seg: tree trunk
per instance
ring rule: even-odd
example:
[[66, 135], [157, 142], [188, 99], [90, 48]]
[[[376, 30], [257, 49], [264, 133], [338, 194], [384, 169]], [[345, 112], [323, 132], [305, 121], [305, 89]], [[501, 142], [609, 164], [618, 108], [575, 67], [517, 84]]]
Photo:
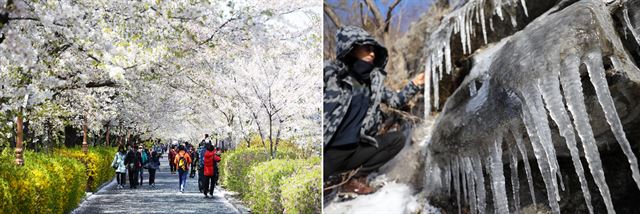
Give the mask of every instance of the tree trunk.
[[48, 120], [47, 119], [45, 124], [46, 134], [46, 140], [42, 142], [46, 152], [49, 153], [52, 151], [51, 149], [54, 143], [54, 141], [52, 131], [52, 126], [50, 121]]
[[86, 117], [83, 121], [83, 137], [82, 150], [86, 155], [88, 147], [87, 142], [87, 126]]
[[106, 143], [105, 141], [106, 146], [110, 146], [110, 128], [109, 124], [107, 124], [106, 135]]
[[281, 120], [277, 131], [276, 138], [276, 140], [274, 148], [274, 158], [277, 152], [277, 148], [279, 143], [280, 137], [282, 126], [282, 122]]
[[272, 121], [273, 123], [272, 115], [269, 115], [269, 135], [270, 149], [269, 147], [270, 151], [271, 159], [274, 159], [275, 157], [274, 153], [273, 152], [273, 147], [272, 130]]
[[260, 137], [263, 147], [267, 148], [266, 147], [266, 145], [264, 141], [264, 137], [259, 121], [258, 123], [258, 118], [256, 114], [254, 112], [253, 114], [256, 124], [258, 128], [258, 130]]
[[15, 161], [16, 165], [22, 166], [24, 165], [23, 154], [23, 126], [22, 109], [20, 108], [18, 112], [18, 114], [16, 124], [16, 134], [17, 132], [16, 141], [16, 147], [15, 151], [16, 157]]
[[130, 132], [131, 131], [127, 130], [125, 140], [125, 144], [129, 144], [130, 138], [129, 140], [130, 136]]

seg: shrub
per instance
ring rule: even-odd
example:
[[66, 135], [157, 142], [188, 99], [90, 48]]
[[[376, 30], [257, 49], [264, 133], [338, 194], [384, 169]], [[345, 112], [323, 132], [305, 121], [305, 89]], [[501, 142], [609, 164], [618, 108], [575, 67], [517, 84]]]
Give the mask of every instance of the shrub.
[[[253, 165], [270, 160], [269, 154], [262, 148], [252, 148], [248, 149], [238, 149], [222, 154], [222, 160], [219, 167], [221, 184], [230, 190], [244, 195], [247, 191], [247, 175]], [[287, 158], [291, 159], [298, 158], [298, 150], [291, 148], [281, 148], [275, 157], [278, 159], [282, 159]]]
[[[248, 175], [248, 187], [249, 191], [243, 196], [244, 200], [248, 202], [253, 211], [259, 213], [284, 213], [284, 208], [281, 202], [282, 195], [281, 188], [281, 184], [287, 183], [283, 181], [290, 176], [295, 174], [299, 171], [305, 171], [309, 167], [316, 165], [319, 165], [319, 158], [314, 158], [310, 159], [299, 159], [295, 160], [289, 159], [277, 159], [255, 165], [251, 169]], [[307, 198], [292, 203], [301, 203], [306, 200], [310, 200]], [[296, 198], [297, 200], [301, 198]]]
[[304, 167], [295, 174], [282, 181], [280, 189], [281, 195], [281, 203], [284, 209], [284, 213], [321, 213], [321, 201], [322, 181], [321, 166], [319, 162], [319, 157], [311, 161], [308, 165]]
[[82, 163], [69, 158], [48, 154], [36, 153], [29, 151], [24, 152], [24, 157], [25, 165], [21, 167], [14, 165], [15, 155], [12, 149], [4, 149], [0, 155], [0, 210], [9, 213], [67, 213], [77, 206], [84, 194], [84, 185], [87, 179], [86, 170]]
[[99, 186], [105, 182], [110, 181], [115, 175], [115, 171], [110, 166], [117, 149], [112, 147], [90, 147], [86, 155], [82, 151], [81, 147], [77, 147], [73, 148], [57, 149], [56, 153], [62, 156], [75, 159], [85, 164], [86, 168], [86, 173], [88, 177], [86, 184], [87, 191], [95, 192]]

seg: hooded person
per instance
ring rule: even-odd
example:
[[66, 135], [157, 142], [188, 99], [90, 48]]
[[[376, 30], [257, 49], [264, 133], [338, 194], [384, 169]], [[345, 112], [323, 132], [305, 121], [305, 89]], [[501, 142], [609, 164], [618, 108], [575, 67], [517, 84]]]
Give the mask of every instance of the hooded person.
[[398, 109], [405, 106], [413, 96], [420, 92], [424, 82], [423, 72], [407, 84], [401, 92], [397, 93], [388, 89], [383, 85], [386, 75], [385, 68], [388, 57], [387, 49], [363, 29], [351, 26], [339, 28], [336, 35], [337, 47], [337, 59], [326, 62], [324, 68], [324, 101], [323, 105], [324, 115], [323, 127], [324, 157], [323, 161], [324, 171], [324, 179], [329, 180], [340, 173], [358, 169], [358, 173], [342, 186], [342, 191], [363, 194], [373, 193], [375, 189], [369, 186], [366, 181], [366, 176], [379, 168], [393, 158], [402, 149], [407, 138], [401, 132], [397, 131], [377, 134], [383, 122], [383, 113], [380, 108], [380, 104], [384, 103], [389, 107]]

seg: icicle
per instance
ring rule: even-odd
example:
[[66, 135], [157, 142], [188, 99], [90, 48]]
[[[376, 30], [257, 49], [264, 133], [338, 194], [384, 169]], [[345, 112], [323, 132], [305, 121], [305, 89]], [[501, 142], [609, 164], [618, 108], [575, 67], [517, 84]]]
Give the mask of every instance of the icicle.
[[471, 164], [471, 160], [468, 156], [463, 158], [464, 171], [466, 175], [468, 186], [469, 199], [468, 200], [470, 207], [473, 212], [473, 213], [477, 213], [476, 200], [477, 197], [475, 189], [475, 175], [473, 169], [473, 165]]
[[[579, 152], [576, 143], [574, 130], [571, 121], [565, 108], [564, 109], [564, 104], [559, 86], [559, 81], [556, 72], [556, 74], [545, 76], [544, 84], [541, 85], [541, 91], [548, 110], [552, 119], [554, 120], [558, 127], [560, 134], [565, 140], [566, 144], [569, 149], [574, 167], [578, 176], [581, 187], [589, 212], [589, 213], [593, 213], [593, 208], [591, 202], [591, 198], [581, 161], [580, 160]], [[553, 71], [560, 71], [560, 68], [554, 68]]]
[[640, 189], [640, 173], [638, 167], [638, 163], [636, 158], [625, 135], [624, 131], [616, 110], [604, 75], [605, 73], [604, 66], [602, 62], [602, 56], [600, 52], [595, 52], [595, 51], [587, 54], [585, 63], [592, 83], [595, 89], [599, 103], [601, 105], [607, 120], [615, 137], [624, 153], [627, 157], [632, 172], [632, 176], [637, 185], [638, 189]]
[[[472, 24], [472, 17], [468, 17], [467, 16], [466, 21], [464, 26], [468, 29], [466, 29], [467, 36], [465, 37], [467, 40], [466, 44], [469, 46], [467, 48], [468, 52], [468, 53], [472, 53], [471, 38], [471, 32], [473, 31]], [[467, 8], [465, 11], [465, 15], [466, 17], [469, 13]]]
[[[558, 170], [557, 172], [558, 180], [559, 178], [560, 187], [562, 191], [565, 191], [565, 189], [562, 175], [560, 170]], [[560, 200], [559, 198], [558, 200]]]
[[473, 7], [473, 14], [475, 18], [477, 24], [478, 23], [479, 25], [480, 21], [480, 16], [479, 12], [481, 7], [478, 6], [479, 2], [482, 2], [479, 0], [473, 2], [474, 6]]
[[454, 188], [456, 193], [456, 199], [458, 209], [458, 213], [460, 214], [461, 212], [460, 189], [460, 178], [459, 173], [460, 175], [458, 156], [454, 157], [451, 163], [453, 165], [452, 169], [453, 175]]
[[531, 168], [528, 160], [529, 160], [527, 153], [527, 151], [523, 144], [522, 139], [522, 134], [519, 129], [520, 128], [516, 127], [511, 129], [512, 132], [516, 142], [516, 144], [523, 158], [523, 161], [528, 182], [529, 188], [534, 206], [534, 207], [537, 206], [536, 198], [535, 197], [535, 193], [531, 171]]
[[553, 213], [560, 213], [559, 205], [557, 200], [555, 200], [557, 197], [557, 184], [554, 179], [556, 173], [552, 173], [549, 160], [548, 160], [546, 152], [538, 136], [537, 132], [537, 128], [532, 118], [531, 105], [524, 105], [523, 113], [522, 118], [530, 140], [538, 165], [544, 181], [547, 192], [548, 201]]
[[472, 163], [475, 176], [476, 191], [477, 197], [476, 197], [478, 212], [481, 213], [485, 213], [486, 207], [486, 194], [484, 180], [483, 168], [482, 161], [479, 154], [476, 154], [472, 156], [473, 159], [471, 163]]
[[[636, 32], [635, 28], [632, 25], [629, 16], [628, 12], [628, 8], [625, 6], [623, 9], [623, 16], [626, 26], [631, 32], [637, 43], [638, 44], [640, 45], [640, 33]], [[626, 36], [626, 31], [625, 34]]]
[[492, 16], [489, 16], [489, 24], [491, 31], [495, 31], [493, 23], [493, 19]]
[[498, 15], [501, 20], [505, 20], [504, 19], [502, 11], [502, 0], [493, 0], [494, 8], [494, 13]]
[[517, 26], [517, 21], [512, 14], [509, 14], [509, 17], [512, 25], [515, 29]]
[[[445, 66], [447, 74], [451, 74], [452, 69], [451, 54], [450, 42], [451, 41], [447, 40], [444, 45], [445, 51], [444, 55], [445, 59]], [[452, 32], [449, 32], [449, 36], [451, 33]]]
[[439, 80], [436, 72], [434, 68], [432, 68], [432, 77], [434, 93], [433, 95], [434, 99], [434, 107], [437, 111], [439, 108]]
[[443, 171], [444, 171], [444, 183], [445, 191], [446, 195], [451, 195], [451, 188], [452, 183], [451, 172], [451, 164], [448, 164]]
[[554, 192], [555, 200], [558, 201], [560, 200], [558, 190], [558, 184], [556, 176], [560, 174], [554, 147], [553, 146], [551, 136], [551, 132], [547, 118], [547, 115], [544, 109], [544, 105], [538, 88], [529, 88], [525, 90], [526, 95], [524, 95], [526, 105], [529, 107], [530, 112], [532, 120], [528, 121], [533, 123], [526, 126], [533, 125], [535, 128], [535, 134], [540, 141], [539, 142], [545, 151], [546, 157], [550, 167], [550, 171], [553, 176], [552, 178], [552, 183], [554, 187]]
[[465, 12], [464, 14], [463, 12], [458, 15], [457, 20], [458, 24], [460, 28], [460, 33], [462, 49], [463, 49], [463, 54], [467, 54], [468, 53], [466, 44], [467, 40], [466, 38], [467, 34], [466, 30], [467, 30], [465, 22]]
[[528, 10], [526, 4], [526, 0], [522, 0], [520, 1], [523, 8], [523, 10], [525, 14], [525, 16], [529, 17], [528, 16]]
[[425, 78], [424, 94], [423, 92], [424, 100], [424, 115], [425, 121], [429, 121], [430, 119], [431, 102], [430, 100], [431, 96], [430, 92], [431, 80], [431, 76], [429, 72], [430, 63], [427, 59], [427, 63], [425, 65], [425, 69], [424, 73], [426, 80]]
[[469, 86], [470, 96], [472, 97], [476, 95], [477, 94], [477, 90], [475, 82], [475, 80], [472, 80], [469, 85], [468, 88]]
[[484, 43], [486, 44], [488, 43], [487, 38], [487, 34], [485, 18], [484, 9], [484, 0], [480, 0], [480, 15], [482, 31], [483, 35]]
[[587, 113], [583, 95], [579, 71], [580, 59], [574, 55], [570, 55], [563, 60], [564, 72], [561, 73], [561, 84], [565, 95], [566, 103], [574, 121], [575, 128], [581, 140], [586, 159], [589, 164], [590, 171], [597, 186], [601, 194], [609, 213], [614, 213], [608, 186], [606, 183], [599, 154], [589, 122], [589, 117]]
[[473, 22], [475, 15], [475, 2], [473, 2], [471, 7], [467, 10], [468, 14], [466, 15], [468, 16], [467, 20], [470, 31], [469, 31], [471, 36], [475, 38], [476, 36], [475, 31], [473, 27], [474, 21]]
[[498, 133], [493, 145], [490, 149], [491, 171], [492, 191], [493, 195], [494, 207], [497, 213], [508, 213], [509, 211], [508, 202], [505, 185], [505, 180], [503, 171], [502, 156], [502, 134]]
[[442, 48], [438, 48], [437, 53], [436, 51], [437, 61], [438, 63], [436, 65], [437, 71], [439, 75], [439, 78], [437, 79], [441, 80], [443, 78], [444, 72], [443, 68], [443, 64], [442, 59], [443, 61], [442, 55], [443, 57], [443, 52]]
[[514, 213], [520, 213], [519, 183], [518, 168], [518, 155], [517, 151], [514, 147], [516, 146], [510, 144], [509, 148], [510, 158], [511, 181], [512, 189], [512, 193], [514, 205]]
[[467, 188], [466, 173], [464, 169], [463, 163], [462, 163], [460, 158], [458, 158], [459, 167], [461, 174], [462, 187], [463, 195], [462, 194], [464, 203], [468, 203], [468, 193]]

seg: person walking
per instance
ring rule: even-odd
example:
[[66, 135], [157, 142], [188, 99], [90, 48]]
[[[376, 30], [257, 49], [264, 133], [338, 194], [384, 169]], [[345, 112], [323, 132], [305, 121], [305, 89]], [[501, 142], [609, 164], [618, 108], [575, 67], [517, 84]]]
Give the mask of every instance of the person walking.
[[198, 172], [198, 183], [199, 191], [202, 193], [204, 190], [203, 186], [204, 172], [204, 155], [206, 151], [206, 146], [207, 144], [211, 144], [211, 140], [209, 136], [209, 134], [204, 134], [204, 138], [199, 144], [197, 151], [199, 160], [197, 174]]
[[198, 166], [198, 185], [200, 193], [204, 192], [203, 184], [204, 176], [204, 155], [206, 151], [207, 145], [211, 145], [211, 141], [205, 141], [208, 137], [205, 133], [205, 140], [203, 140], [200, 144], [198, 150], [198, 156], [201, 161], [199, 161]]
[[115, 155], [111, 165], [115, 170], [116, 172], [117, 186], [118, 190], [124, 188], [124, 186], [126, 179], [126, 170], [125, 159], [126, 153], [125, 149], [123, 145], [118, 145], [118, 150]]
[[[218, 183], [219, 175], [220, 170], [219, 169], [218, 164], [219, 166], [219, 161], [214, 161], [214, 186]], [[216, 156], [221, 158], [222, 150], [222, 149], [214, 147], [215, 152]]]
[[179, 176], [180, 192], [184, 194], [184, 189], [186, 185], [187, 176], [189, 172], [189, 166], [191, 163], [191, 158], [189, 154], [185, 149], [184, 145], [180, 145], [177, 150], [179, 150], [174, 160], [174, 164], [176, 165]]
[[149, 185], [154, 188], [156, 187], [155, 184], [155, 178], [156, 172], [160, 167], [160, 160], [159, 162], [160, 157], [158, 152], [154, 151], [151, 153], [151, 157], [149, 160], [147, 164], [147, 166], [149, 173]]
[[168, 156], [170, 168], [171, 174], [175, 174], [176, 172], [176, 166], [174, 162], [176, 155], [175, 146], [172, 145], [170, 149], [169, 148], [169, 152]]
[[130, 145], [129, 147], [129, 151], [127, 153], [125, 157], [125, 164], [127, 167], [129, 175], [130, 188], [135, 189], [137, 188], [138, 184], [138, 172], [139, 168], [141, 168], [140, 158], [137, 151], [134, 149], [134, 145]]
[[140, 158], [141, 164], [143, 167], [139, 169], [139, 185], [143, 185], [144, 176], [143, 175], [144, 170], [150, 156], [148, 152], [144, 147], [145, 146], [141, 145], [138, 148], [138, 154]]
[[195, 147], [191, 147], [190, 154], [191, 158], [192, 156], [192, 160], [190, 172], [189, 178], [194, 178], [196, 174], [196, 171], [198, 163], [200, 160], [198, 153]]
[[206, 152], [204, 156], [204, 176], [203, 183], [205, 199], [209, 197], [209, 195], [213, 197], [213, 194], [216, 183], [214, 178], [215, 170], [214, 164], [222, 159], [216, 154], [217, 152], [213, 145], [209, 144], [207, 146]]

